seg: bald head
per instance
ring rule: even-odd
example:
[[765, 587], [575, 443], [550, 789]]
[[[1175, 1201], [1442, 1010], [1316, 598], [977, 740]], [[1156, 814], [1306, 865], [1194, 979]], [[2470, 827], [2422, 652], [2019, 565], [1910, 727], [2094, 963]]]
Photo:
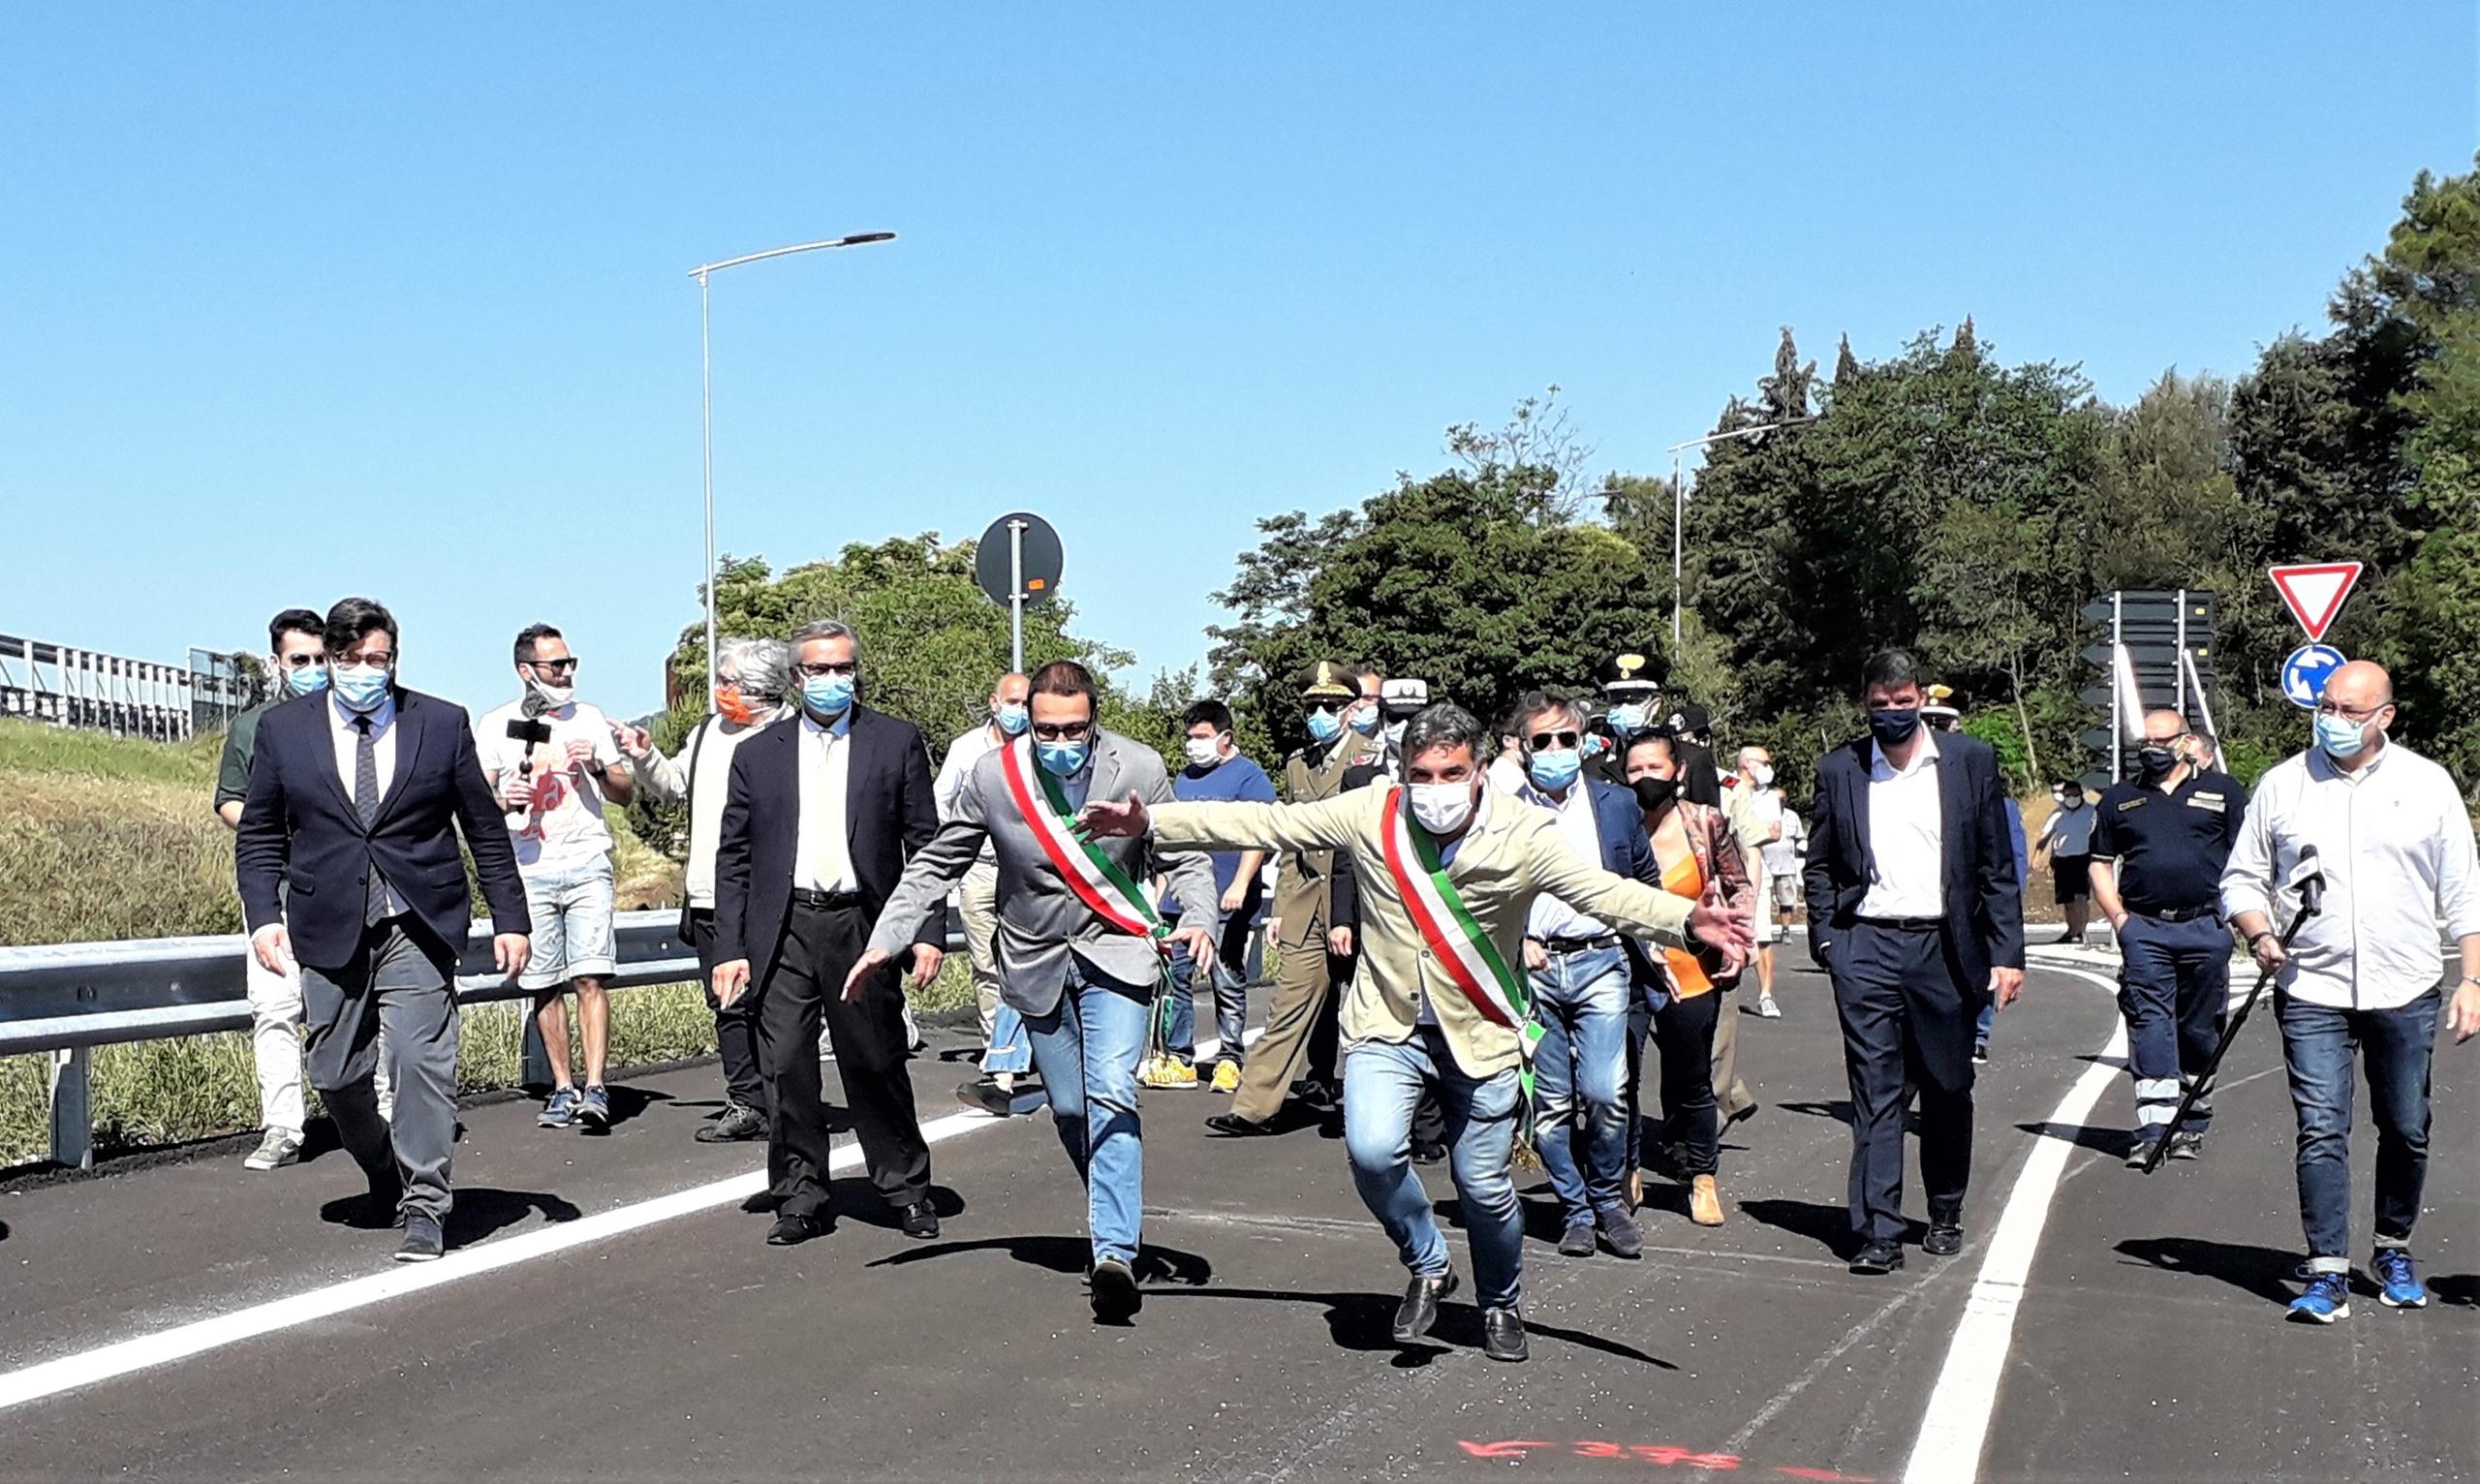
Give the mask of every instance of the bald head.
[[2338, 704], [2355, 716], [2392, 704], [2394, 699], [2390, 676], [2383, 666], [2372, 661], [2353, 661], [2341, 665], [2326, 680], [2321, 698]]
[[1024, 673], [1011, 672], [1002, 676], [995, 685], [990, 698], [993, 709], [1003, 705], [1027, 705], [1030, 693], [1029, 679]]
[[2187, 733], [2189, 727], [2183, 715], [2176, 710], [2158, 709], [2148, 713], [2143, 722], [2144, 738], [2147, 743], [2166, 744], [2173, 743]]

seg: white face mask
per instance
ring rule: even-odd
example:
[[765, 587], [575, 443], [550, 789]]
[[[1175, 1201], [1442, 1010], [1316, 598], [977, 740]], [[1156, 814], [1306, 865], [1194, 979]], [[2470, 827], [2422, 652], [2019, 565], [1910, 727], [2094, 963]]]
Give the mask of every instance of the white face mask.
[[1184, 749], [1187, 760], [1191, 766], [1201, 770], [1212, 768], [1224, 760], [1220, 738], [1199, 739], [1192, 737], [1185, 740]]
[[1475, 806], [1475, 797], [1470, 783], [1410, 784], [1411, 810], [1416, 820], [1433, 835], [1451, 835], [1461, 830], [1470, 820]]
[[1760, 763], [1753, 766], [1752, 770], [1752, 779], [1758, 788], [1771, 787], [1775, 778], [1775, 772], [1769, 764]]
[[539, 678], [531, 678], [528, 684], [554, 709], [566, 707], [573, 701], [575, 688], [572, 685], [553, 685], [545, 683]]

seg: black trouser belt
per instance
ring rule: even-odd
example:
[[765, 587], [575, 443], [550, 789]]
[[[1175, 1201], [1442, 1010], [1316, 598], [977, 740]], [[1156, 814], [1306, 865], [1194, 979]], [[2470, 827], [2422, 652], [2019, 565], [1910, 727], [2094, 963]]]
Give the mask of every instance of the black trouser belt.
[[1617, 934], [1606, 934], [1591, 938], [1554, 937], [1543, 940], [1545, 949], [1550, 953], [1564, 955], [1615, 947], [1621, 943]]
[[2180, 923], [2218, 915], [2218, 908], [2216, 904], [2163, 910], [2129, 909], [2136, 915], [2166, 923]]
[[1865, 916], [1856, 918], [1858, 922], [1876, 927], [1906, 930], [1925, 930], [1944, 927], [1944, 919], [1938, 917], [1872, 917]]
[[858, 905], [862, 899], [858, 891], [822, 891], [796, 887], [790, 894], [790, 899], [794, 904], [816, 908], [845, 908]]

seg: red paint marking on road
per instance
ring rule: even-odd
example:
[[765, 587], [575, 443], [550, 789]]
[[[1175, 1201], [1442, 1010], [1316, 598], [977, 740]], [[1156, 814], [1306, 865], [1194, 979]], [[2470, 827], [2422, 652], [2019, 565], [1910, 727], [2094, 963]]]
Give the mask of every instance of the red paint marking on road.
[[[1717, 1473], [1757, 1468], [1735, 1454], [1697, 1451], [1675, 1445], [1624, 1444], [1602, 1440], [1553, 1441], [1527, 1439], [1490, 1441], [1460, 1440], [1458, 1446], [1473, 1458], [1520, 1460], [1537, 1452], [1577, 1459], [1642, 1463], [1663, 1468], [1682, 1467]], [[1870, 1476], [1849, 1475], [1828, 1469], [1776, 1466], [1770, 1470], [1776, 1475], [1826, 1484], [1876, 1484]]]

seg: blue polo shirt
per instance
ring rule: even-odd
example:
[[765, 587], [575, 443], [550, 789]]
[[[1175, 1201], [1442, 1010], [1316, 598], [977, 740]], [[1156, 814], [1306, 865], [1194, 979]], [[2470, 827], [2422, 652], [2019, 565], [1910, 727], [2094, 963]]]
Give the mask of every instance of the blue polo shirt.
[[[1223, 801], [1276, 802], [1276, 792], [1270, 778], [1260, 766], [1245, 757], [1235, 755], [1209, 770], [1184, 767], [1171, 779], [1174, 797], [1181, 802]], [[1219, 897], [1228, 889], [1236, 876], [1240, 852], [1218, 851], [1211, 854], [1218, 894], [1218, 901], [1201, 905], [1200, 917], [1219, 916]], [[1232, 915], [1246, 922], [1254, 922], [1262, 908], [1262, 886], [1254, 881], [1240, 911]], [[1175, 898], [1165, 898], [1161, 913], [1168, 920], [1181, 911]]]
[[2244, 787], [2228, 775], [2211, 771], [2194, 774], [2167, 791], [2129, 780], [2113, 785], [2101, 794], [2092, 849], [2092, 859], [2120, 859], [2119, 890], [2128, 910], [2147, 914], [2209, 908], [2217, 901], [2220, 877], [2240, 829], [2248, 800]]

